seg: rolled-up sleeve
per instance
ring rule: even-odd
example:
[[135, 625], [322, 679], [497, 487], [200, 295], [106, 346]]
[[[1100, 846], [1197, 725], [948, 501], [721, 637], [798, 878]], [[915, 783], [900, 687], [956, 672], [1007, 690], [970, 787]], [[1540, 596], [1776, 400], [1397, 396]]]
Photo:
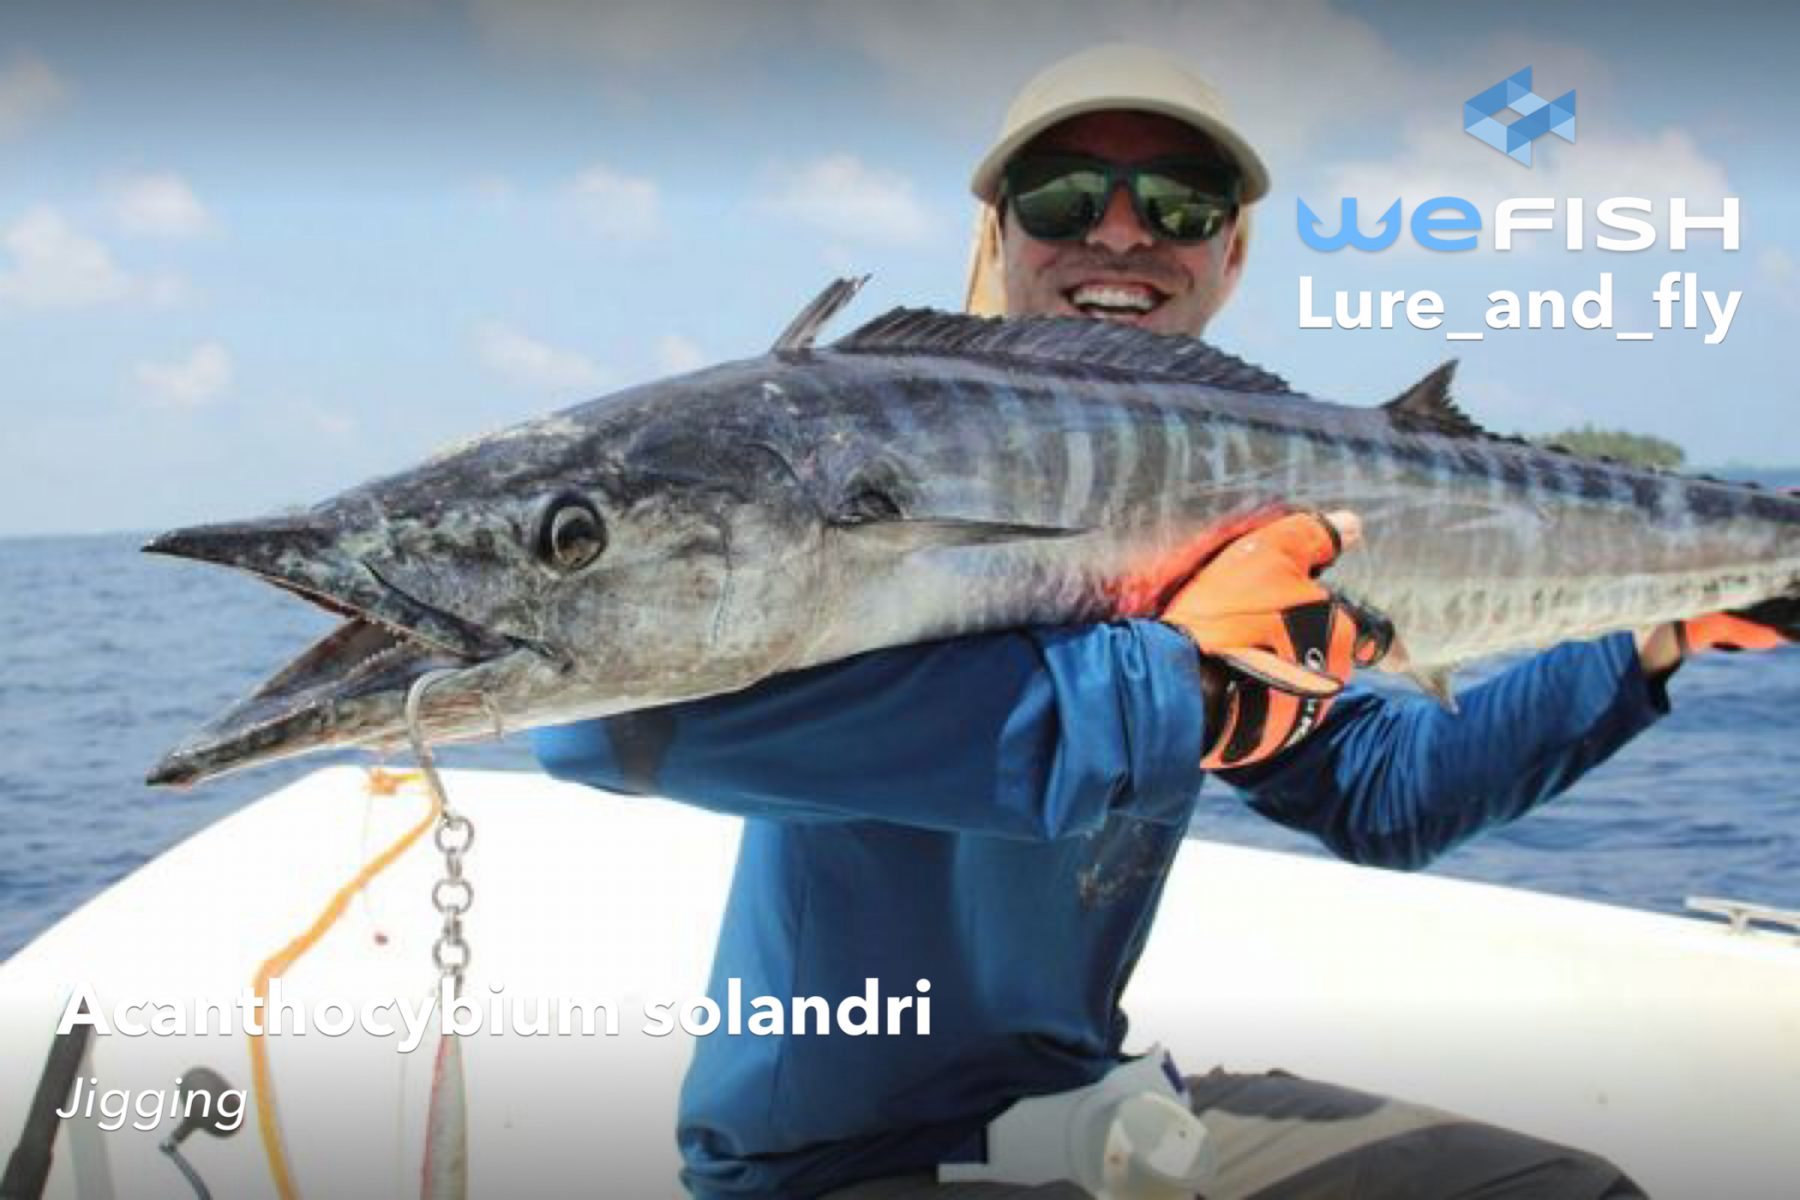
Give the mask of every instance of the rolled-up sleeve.
[[1246, 793], [1250, 808], [1282, 824], [1314, 835], [1336, 855], [1354, 862], [1405, 869], [1417, 868], [1482, 830], [1517, 819], [1557, 795], [1669, 710], [1663, 687], [1643, 676], [1631, 635], [1621, 633], [1600, 641], [1562, 646], [1520, 663], [1461, 695], [1456, 713], [1421, 697], [1384, 697], [1360, 690], [1346, 696], [1312, 737], [1265, 766], [1228, 773], [1223, 777]]

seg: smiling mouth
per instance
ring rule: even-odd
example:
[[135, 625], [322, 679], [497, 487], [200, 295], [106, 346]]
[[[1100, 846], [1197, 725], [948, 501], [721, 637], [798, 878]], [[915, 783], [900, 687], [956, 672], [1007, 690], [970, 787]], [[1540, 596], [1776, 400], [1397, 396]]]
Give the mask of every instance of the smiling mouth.
[[1137, 323], [1160, 308], [1168, 298], [1168, 294], [1151, 285], [1134, 281], [1085, 281], [1065, 291], [1063, 297], [1070, 307], [1083, 315], [1126, 323]]

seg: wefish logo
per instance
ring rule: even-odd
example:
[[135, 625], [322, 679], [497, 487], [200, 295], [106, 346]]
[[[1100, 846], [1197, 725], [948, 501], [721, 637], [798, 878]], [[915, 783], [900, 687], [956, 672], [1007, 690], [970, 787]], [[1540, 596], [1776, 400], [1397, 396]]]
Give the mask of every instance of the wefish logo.
[[[1466, 132], [1528, 167], [1532, 166], [1532, 145], [1539, 138], [1552, 133], [1571, 144], [1575, 142], [1576, 93], [1573, 89], [1554, 101], [1547, 101], [1532, 92], [1532, 68], [1528, 66], [1466, 101], [1463, 107]], [[1497, 118], [1506, 109], [1519, 115], [1508, 125]]]
[[[1464, 131], [1528, 167], [1532, 165], [1532, 145], [1537, 139], [1552, 133], [1573, 145], [1575, 138], [1576, 91], [1571, 90], [1554, 101], [1546, 101], [1531, 90], [1533, 67], [1527, 66], [1464, 103]], [[1321, 233], [1322, 221], [1304, 200], [1297, 201], [1297, 225], [1302, 240], [1313, 249], [1329, 252], [1348, 246], [1371, 253], [1385, 249], [1400, 236], [1402, 200], [1398, 199], [1380, 216], [1380, 232], [1366, 236], [1357, 225], [1358, 203], [1354, 198], [1343, 198], [1338, 233]], [[1411, 233], [1422, 247], [1438, 251], [1468, 251], [1478, 246], [1473, 233], [1481, 228], [1481, 218], [1471, 202], [1455, 196], [1439, 196], [1418, 205], [1412, 214]], [[1508, 125], [1497, 115], [1508, 110], [1520, 115]], [[1456, 214], [1449, 217], [1436, 215], [1446, 211]]]
[[[1666, 330], [1697, 330], [1709, 320], [1702, 342], [1710, 347], [1725, 340], [1743, 293], [1702, 288], [1698, 271], [1667, 270], [1649, 297], [1657, 312], [1656, 329], [1615, 329], [1612, 271], [1600, 272], [1595, 287], [1568, 294], [1558, 288], [1492, 289], [1478, 330], [1466, 317], [1452, 317], [1442, 336], [1448, 341], [1480, 341], [1515, 330], [1568, 329], [1608, 332], [1618, 342], [1649, 342]], [[1582, 196], [1537, 196], [1500, 199], [1493, 204], [1492, 250], [1504, 254], [1513, 250], [1519, 232], [1555, 232], [1562, 214], [1562, 247], [1572, 253], [1591, 247], [1611, 253], [1653, 250], [1663, 232], [1653, 220], [1658, 204], [1642, 196], [1612, 196], [1591, 206]], [[1360, 197], [1340, 197], [1337, 230], [1330, 232], [1306, 200], [1296, 197], [1296, 229], [1302, 243], [1327, 255], [1347, 248], [1375, 254], [1395, 244], [1407, 229], [1420, 249], [1438, 252], [1469, 252], [1479, 249], [1484, 216], [1472, 201], [1455, 195], [1435, 195], [1414, 204], [1408, 221], [1405, 197], [1394, 198], [1378, 219], [1377, 231], [1365, 234], [1359, 224]], [[1532, 70], [1527, 67], [1465, 102], [1465, 130], [1524, 165], [1532, 164], [1532, 143], [1548, 134], [1575, 141], [1575, 91], [1549, 102], [1531, 92]], [[1445, 326], [1448, 306], [1440, 292], [1423, 289], [1338, 289], [1322, 307], [1315, 298], [1313, 274], [1298, 276], [1299, 329], [1393, 329], [1401, 320], [1415, 330], [1437, 330]], [[1692, 213], [1688, 197], [1667, 198], [1667, 249], [1684, 252], [1693, 231], [1718, 231], [1723, 251], [1738, 251], [1740, 242], [1740, 198], [1726, 195]], [[1508, 108], [1521, 116], [1508, 126], [1495, 117]]]

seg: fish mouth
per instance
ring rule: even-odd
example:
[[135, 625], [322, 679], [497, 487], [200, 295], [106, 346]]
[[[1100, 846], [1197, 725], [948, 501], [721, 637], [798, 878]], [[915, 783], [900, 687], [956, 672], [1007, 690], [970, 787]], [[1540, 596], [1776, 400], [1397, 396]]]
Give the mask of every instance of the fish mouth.
[[[339, 524], [323, 519], [297, 518], [181, 529], [159, 536], [143, 547], [145, 552], [226, 566], [249, 573], [344, 619], [342, 623], [256, 689], [170, 750], [146, 776], [151, 786], [186, 786], [231, 771], [334, 745], [391, 746], [403, 740], [405, 695], [418, 678], [434, 670], [473, 670], [520, 652], [543, 652], [527, 640], [495, 632], [408, 593], [368, 560], [346, 549]], [[433, 690], [426, 730], [437, 740], [494, 728], [478, 691], [449, 682]]]

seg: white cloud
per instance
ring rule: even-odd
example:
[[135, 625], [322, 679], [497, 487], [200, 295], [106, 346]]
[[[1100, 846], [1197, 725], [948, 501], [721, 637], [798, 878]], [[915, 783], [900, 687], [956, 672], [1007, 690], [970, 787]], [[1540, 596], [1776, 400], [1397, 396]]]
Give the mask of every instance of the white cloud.
[[78, 307], [127, 299], [140, 290], [140, 285], [119, 266], [102, 243], [77, 231], [54, 208], [39, 206], [28, 211], [0, 234], [0, 247], [4, 247], [11, 262], [0, 266], [0, 303], [27, 308]]
[[217, 342], [208, 342], [196, 347], [186, 358], [170, 363], [140, 363], [134, 369], [134, 375], [148, 402], [157, 407], [192, 410], [210, 404], [218, 398], [231, 383], [233, 372], [232, 361], [226, 349]]
[[707, 364], [707, 357], [698, 345], [685, 337], [671, 333], [660, 338], [656, 347], [657, 365], [664, 374], [678, 374], [691, 372]]
[[128, 234], [181, 238], [197, 236], [211, 231], [214, 226], [213, 220], [184, 178], [174, 172], [157, 172], [136, 175], [123, 180], [112, 188], [112, 209], [115, 220]]
[[67, 96], [69, 87], [45, 64], [33, 58], [17, 57], [0, 71], [0, 138], [20, 132], [45, 111]]
[[781, 173], [785, 182], [762, 198], [763, 208], [797, 220], [828, 236], [860, 242], [916, 243], [927, 239], [933, 231], [933, 223], [920, 201], [910, 180], [896, 173], [869, 167], [854, 156], [843, 153], [830, 155]]
[[570, 200], [588, 228], [606, 238], [623, 242], [640, 242], [656, 238], [664, 231], [658, 190], [653, 180], [627, 175], [597, 164], [581, 174], [568, 190]]
[[483, 364], [506, 379], [528, 386], [556, 390], [590, 389], [602, 386], [607, 373], [590, 358], [576, 351], [555, 347], [532, 338], [506, 325], [490, 322], [477, 331], [477, 354]]
[[76, 229], [55, 209], [43, 204], [28, 210], [0, 233], [0, 309], [9, 306], [26, 309], [77, 308], [132, 300], [156, 307], [168, 307], [184, 301], [190, 292], [186, 281], [175, 275], [134, 276], [121, 267], [104, 244]]

